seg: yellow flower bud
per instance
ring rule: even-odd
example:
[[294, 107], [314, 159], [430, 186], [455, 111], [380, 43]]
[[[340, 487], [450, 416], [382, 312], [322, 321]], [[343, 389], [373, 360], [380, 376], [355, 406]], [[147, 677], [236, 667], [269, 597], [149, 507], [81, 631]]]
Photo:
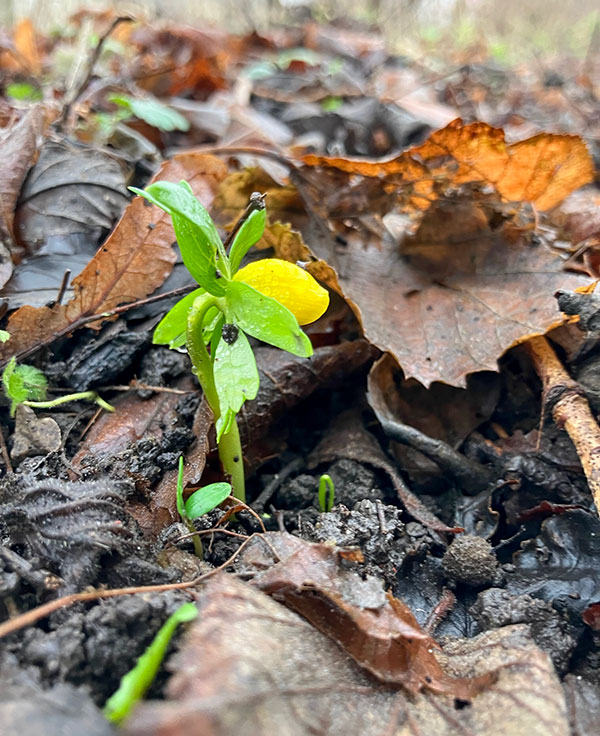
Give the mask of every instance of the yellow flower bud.
[[290, 310], [301, 325], [313, 322], [325, 313], [329, 304], [329, 295], [307, 271], [290, 262], [278, 259], [264, 259], [249, 264], [240, 270], [234, 275], [233, 280], [243, 282], [251, 286], [261, 293], [276, 300]]

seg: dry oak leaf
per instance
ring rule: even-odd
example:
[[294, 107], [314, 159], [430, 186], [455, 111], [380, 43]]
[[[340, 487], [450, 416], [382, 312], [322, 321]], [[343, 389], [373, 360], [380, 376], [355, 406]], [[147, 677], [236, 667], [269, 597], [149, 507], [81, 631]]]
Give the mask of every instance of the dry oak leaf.
[[[175, 241], [170, 216], [158, 208], [146, 205], [144, 198], [137, 197], [127, 207], [113, 231], [83, 271], [73, 282], [74, 296], [67, 304], [37, 308], [26, 306], [20, 308], [9, 319], [7, 329], [11, 334], [11, 340], [0, 348], [0, 360], [5, 360], [13, 354], [24, 355], [60, 336], [67, 335], [88, 317], [107, 312], [121, 304], [145, 298], [161, 285], [170, 273], [176, 258], [172, 246]], [[211, 206], [218, 184], [226, 176], [227, 166], [214, 156], [188, 153], [174, 156], [172, 160], [164, 163], [152, 180], [188, 181], [196, 195], [207, 209]], [[86, 326], [97, 328], [102, 324], [99, 320]]]
[[557, 205], [574, 190], [594, 180], [593, 161], [583, 140], [577, 136], [542, 133], [525, 140], [511, 144], [506, 144], [504, 131], [482, 122], [463, 124], [462, 119], [456, 119], [443, 129], [435, 132], [422, 144], [409, 149], [393, 159], [374, 161], [307, 155], [302, 159], [306, 165], [331, 167], [350, 174], [381, 178], [385, 188], [402, 187], [399, 196], [408, 196], [408, 203], [416, 209], [426, 209], [442, 189], [472, 182], [483, 182], [493, 185], [502, 198], [508, 201], [529, 202], [539, 210], [545, 211]]
[[440, 656], [446, 668], [459, 678], [495, 676], [489, 687], [468, 702], [426, 691], [410, 696], [404, 690], [384, 685], [365, 673], [344, 651], [305, 620], [251, 586], [223, 573], [211, 579], [197, 595], [200, 616], [192, 623], [181, 650], [170, 663], [175, 673], [168, 684], [166, 700], [142, 702], [122, 726], [124, 736], [274, 736], [314, 736], [321, 733], [330, 736], [457, 736], [569, 736], [565, 697], [549, 658], [534, 645], [525, 626], [512, 626], [451, 642]]
[[[589, 276], [563, 271], [564, 259], [547, 245], [530, 242], [507, 222], [504, 228], [491, 225], [499, 204], [481, 197], [479, 201], [470, 195], [439, 200], [426, 212], [415, 235], [405, 239], [401, 247], [385, 238], [380, 247], [366, 246], [357, 237], [349, 236], [343, 254], [316, 252], [322, 261], [313, 256], [298, 234], [283, 226], [272, 226], [267, 234], [277, 256], [291, 260], [310, 260], [308, 270], [345, 298], [361, 323], [365, 337], [381, 350], [392, 354], [402, 368], [406, 379], [413, 377], [427, 387], [437, 381], [464, 388], [467, 374], [484, 370], [497, 371], [497, 360], [509, 348], [535, 335], [542, 334], [564, 322], [553, 295], [556, 291], [592, 288]], [[336, 257], [340, 263], [337, 276], [329, 265]]]

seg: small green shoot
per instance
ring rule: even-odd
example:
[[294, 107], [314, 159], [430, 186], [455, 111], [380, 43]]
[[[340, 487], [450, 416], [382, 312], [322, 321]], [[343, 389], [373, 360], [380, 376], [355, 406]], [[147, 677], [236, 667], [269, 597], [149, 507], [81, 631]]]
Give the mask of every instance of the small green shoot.
[[[94, 391], [85, 391], [64, 395], [54, 399], [46, 400], [47, 384], [47, 379], [43, 372], [33, 366], [25, 364], [17, 364], [14, 355], [5, 366], [2, 376], [2, 381], [5, 394], [11, 401], [10, 416], [14, 416], [18, 405], [22, 404], [33, 408], [50, 409], [70, 401], [85, 400], [93, 401], [106, 411], [114, 411], [114, 407], [109, 404]], [[4, 341], [0, 335], [0, 341]]]
[[[144, 190], [129, 188], [170, 214], [184, 264], [200, 287], [175, 305], [163, 318], [155, 330], [153, 342], [174, 348], [186, 345], [196, 375], [215, 418], [219, 456], [225, 473], [231, 481], [234, 495], [245, 503], [245, 481], [242, 451], [236, 416], [246, 400], [256, 398], [259, 386], [259, 375], [253, 351], [248, 338], [250, 336], [301, 357], [309, 357], [313, 352], [311, 342], [299, 326], [317, 319], [327, 310], [329, 295], [307, 272], [294, 264], [276, 259], [265, 259], [240, 269], [241, 262], [250, 248], [261, 239], [266, 223], [264, 197], [254, 193], [245, 212], [232, 232], [231, 247], [228, 253], [208, 212], [198, 200], [187, 182], [156, 181]], [[198, 517], [201, 502], [196, 500], [197, 493], [208, 499], [206, 487], [197, 492], [188, 501], [188, 510]]]
[[185, 132], [189, 130], [190, 124], [188, 120], [181, 114], [154, 98], [135, 98], [124, 95], [112, 95], [108, 97], [108, 101], [116, 104], [123, 108], [130, 113], [124, 117], [134, 116], [145, 122], [153, 127], [166, 132], [177, 130]]
[[211, 511], [218, 506], [232, 494], [232, 486], [228, 483], [222, 482], [214, 483], [197, 490], [184, 502], [183, 495], [184, 486], [183, 482], [184, 462], [183, 455], [179, 460], [176, 497], [178, 514], [193, 536], [193, 542], [196, 555], [202, 559], [203, 555], [202, 541], [196, 532], [193, 520]]
[[198, 610], [194, 604], [190, 602], [182, 605], [168, 618], [144, 653], [139, 658], [135, 666], [121, 678], [119, 687], [106, 703], [104, 707], [104, 715], [110, 721], [116, 724], [120, 723], [128, 716], [135, 705], [145, 694], [152, 683], [164, 658], [169, 643], [177, 627], [180, 623], [192, 621], [198, 614]]
[[40, 90], [36, 87], [28, 83], [22, 82], [16, 82], [7, 85], [5, 89], [6, 97], [25, 102], [37, 102], [42, 100], [43, 96]]
[[333, 481], [328, 474], [322, 474], [320, 477], [318, 489], [318, 500], [321, 513], [330, 512], [334, 505], [335, 493], [335, 489]]

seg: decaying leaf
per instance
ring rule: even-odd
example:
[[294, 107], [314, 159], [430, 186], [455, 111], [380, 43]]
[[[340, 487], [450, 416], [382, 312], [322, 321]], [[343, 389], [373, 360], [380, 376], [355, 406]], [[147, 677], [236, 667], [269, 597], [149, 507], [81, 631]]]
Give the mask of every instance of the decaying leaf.
[[435, 383], [428, 390], [413, 379], [405, 380], [391, 356], [385, 355], [372, 367], [369, 378], [369, 389], [377, 388], [380, 393], [380, 403], [385, 402], [391, 416], [395, 417], [398, 421], [415, 427], [431, 437], [442, 440], [456, 449], [475, 428], [490, 418], [498, 402], [500, 391], [499, 378], [496, 374], [481, 372], [468, 376], [466, 389], [460, 389], [441, 383]]
[[600, 552], [600, 522], [596, 515], [578, 508], [547, 518], [542, 524], [540, 535], [534, 539], [523, 542], [520, 550], [513, 555], [514, 569], [507, 577], [507, 590], [512, 593], [525, 594], [545, 600], [570, 613], [576, 620], [588, 610], [588, 624], [593, 623], [590, 616], [589, 607], [600, 602], [600, 584], [597, 572], [597, 557]]
[[[372, 366], [368, 379], [368, 401], [387, 434], [390, 426], [416, 428], [424, 437], [432, 439], [431, 450], [435, 445], [435, 441], [440, 441], [456, 451], [465, 438], [478, 426], [490, 418], [498, 402], [500, 391], [500, 380], [498, 375], [487, 372], [479, 372], [467, 376], [467, 389], [461, 389], [437, 382], [427, 389], [414, 379], [404, 380], [395, 360], [391, 355], [385, 354]], [[440, 476], [445, 485], [448, 473], [452, 474], [450, 467], [440, 467], [422, 451], [410, 445], [392, 441], [391, 446], [394, 456], [400, 460], [402, 469], [410, 478], [420, 482], [431, 481], [432, 477]], [[490, 479], [485, 471], [464, 457], [462, 464], [464, 472], [458, 477], [469, 490], [478, 490], [486, 487]]]
[[64, 238], [64, 250], [75, 250], [69, 239], [80, 233], [97, 242], [102, 232], [111, 230], [114, 222], [128, 202], [127, 179], [128, 171], [121, 160], [101, 150], [65, 140], [61, 141], [47, 140], [41, 148], [38, 160], [29, 172], [21, 190], [15, 218], [15, 237], [25, 247], [28, 256], [36, 255], [55, 238]]
[[417, 209], [426, 209], [442, 190], [470, 182], [484, 182], [492, 185], [505, 201], [531, 202], [540, 210], [551, 209], [577, 188], [593, 180], [594, 173], [593, 162], [582, 139], [577, 136], [542, 133], [523, 141], [506, 145], [504, 131], [482, 122], [465, 124], [458, 118], [444, 128], [432, 134], [425, 143], [414, 147], [390, 160], [376, 162], [308, 155], [303, 160], [306, 165], [331, 167], [347, 173], [382, 179], [382, 185], [389, 189], [399, 188], [399, 196]]
[[256, 574], [251, 583], [303, 616], [317, 628], [338, 643], [357, 663], [383, 682], [403, 686], [413, 694], [424, 688], [439, 692], [450, 692], [457, 696], [470, 697], [479, 685], [446, 678], [433, 653], [437, 645], [420, 628], [409, 608], [389, 593], [384, 593], [381, 582], [374, 578], [361, 579], [356, 572], [344, 570], [339, 566], [340, 554], [339, 549], [327, 544], [312, 544], [287, 534], [267, 533], [266, 538], [278, 557], [266, 555], [264, 541], [257, 540], [246, 549], [240, 563], [244, 570], [268, 568]]
[[237, 417], [244, 445], [265, 435], [271, 426], [301, 401], [307, 398], [317, 389], [332, 386], [339, 388], [341, 381], [365, 369], [375, 357], [376, 352], [365, 340], [355, 340], [336, 345], [319, 347], [314, 352], [313, 356], [308, 360], [268, 347], [256, 349], [256, 355], [260, 378], [260, 390], [255, 400], [246, 403]]
[[[74, 296], [67, 304], [40, 308], [22, 307], [13, 314], [9, 321], [7, 329], [13, 336], [0, 352], [0, 359], [29, 351], [41, 343], [46, 345], [58, 334], [65, 335], [86, 317], [106, 312], [120, 304], [144, 298], [161, 285], [170, 272], [176, 257], [172, 247], [175, 238], [169, 216], [161, 210], [145, 204], [143, 198], [136, 198], [128, 206], [114, 230], [84, 270], [73, 282]], [[224, 177], [226, 170], [225, 164], [213, 157], [201, 154], [181, 154], [163, 165], [153, 180], [176, 181], [186, 179], [205, 206], [210, 207], [218, 181]], [[99, 327], [101, 319], [90, 326]]]
[[228, 38], [226, 34], [207, 28], [201, 30], [190, 27], [171, 24], [167, 27], [156, 28], [149, 26], [135, 28], [131, 36], [131, 41], [138, 47], [139, 53], [136, 62], [131, 70], [132, 75], [140, 80], [140, 86], [153, 92], [158, 96], [186, 94], [193, 94], [197, 98], [205, 98], [210, 92], [226, 87], [224, 74], [230, 57], [226, 49]]
[[[177, 424], [177, 407], [183, 396], [172, 393], [155, 393], [148, 399], [141, 399], [134, 391], [116, 400], [114, 413], [103, 413], [93, 425], [72, 461], [74, 469], [84, 468], [87, 463], [99, 463], [103, 466], [122, 466], [122, 472], [134, 480], [138, 486], [139, 498], [128, 500], [128, 510], [136, 519], [145, 535], [154, 538], [167, 526], [177, 519], [176, 500], [176, 488], [177, 470], [166, 471], [154, 490], [150, 492], [143, 474], [130, 470], [122, 454], [142, 439], [148, 443], [161, 441], [166, 433]], [[207, 437], [213, 415], [207, 416], [205, 405], [201, 404], [194, 422], [195, 441], [187, 455], [186, 470], [186, 483], [200, 477], [204, 468], [208, 446]], [[195, 383], [190, 376], [177, 382], [177, 388], [185, 390], [192, 389]]]
[[300, 736], [325, 732], [331, 736], [352, 734], [379, 735], [390, 714], [393, 694], [370, 678], [333, 642], [301, 618], [258, 590], [227, 575], [219, 575], [209, 581], [198, 597], [199, 617], [190, 628], [186, 644], [174, 662], [176, 673], [168, 684], [168, 700], [142, 703], [123, 726], [125, 736], [236, 736], [240, 734]]
[[530, 243], [509, 225], [499, 228], [493, 227], [486, 203], [460, 198], [456, 200], [441, 200], [427, 211], [415, 235], [404, 242], [401, 250], [389, 240], [384, 240], [380, 248], [366, 247], [354, 238], [349, 239], [338, 275], [338, 286], [361, 321], [366, 337], [382, 350], [392, 353], [408, 378], [414, 377], [427, 387], [435, 380], [464, 388], [467, 373], [484, 370], [497, 371], [497, 359], [510, 347], [561, 323], [562, 319], [553, 296], [558, 289], [579, 289], [590, 286], [590, 279], [582, 274], [564, 272], [564, 259], [547, 245]]
[[122, 728], [125, 736], [236, 736], [240, 734], [302, 736], [326, 733], [330, 736], [421, 736], [425, 734], [489, 736], [569, 736], [564, 694], [547, 656], [532, 643], [525, 626], [513, 626], [480, 635], [471, 640], [455, 640], [440, 657], [448, 671], [457, 677], [489, 679], [491, 685], [470, 700], [456, 700], [453, 696], [436, 695], [428, 691], [408, 697], [403, 690], [384, 685], [368, 675], [330, 639], [294, 613], [251, 586], [224, 574], [211, 579], [199, 594], [200, 614], [190, 629], [185, 646], [172, 663], [175, 673], [167, 687], [167, 700], [142, 702]]
[[[46, 115], [44, 109], [41, 105], [35, 105], [15, 124], [3, 132], [3, 136], [0, 142], [0, 174], [2, 178], [2, 188], [0, 194], [0, 235], [4, 238], [13, 236], [14, 212], [24, 179], [37, 154], [46, 120]], [[0, 282], [0, 286], [4, 285], [5, 280]]]

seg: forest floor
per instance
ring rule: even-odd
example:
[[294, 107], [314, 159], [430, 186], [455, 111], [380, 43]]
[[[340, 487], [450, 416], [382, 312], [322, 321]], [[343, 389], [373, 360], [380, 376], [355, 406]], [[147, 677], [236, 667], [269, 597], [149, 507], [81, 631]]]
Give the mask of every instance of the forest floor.
[[[263, 734], [582, 736], [600, 732], [600, 389], [599, 302], [593, 292], [600, 267], [600, 54], [594, 50], [524, 65], [470, 42], [441, 62], [434, 54], [390, 54], [381, 34], [360, 26], [309, 22], [244, 35], [80, 11], [60, 34], [40, 35], [26, 19], [0, 37], [0, 171], [3, 181], [0, 217], [3, 395], [0, 405], [0, 719], [8, 733], [169, 736]], [[306, 359], [251, 338], [261, 389], [238, 413], [246, 481], [246, 502], [231, 496], [190, 522], [178, 514], [178, 476], [185, 496], [228, 478], [220, 465], [210, 398], [200, 390], [182, 340], [171, 349], [152, 340], [156, 325], [177, 300], [196, 288], [167, 213], [127, 189], [184, 180], [210, 214], [223, 240], [244, 223], [252, 193], [266, 195], [266, 227], [246, 261], [276, 258], [299, 264], [329, 291], [329, 309], [304, 329], [315, 352]], [[192, 600], [198, 617], [178, 629], [149, 691], [117, 728], [102, 709], [171, 614]], [[206, 340], [213, 357], [235, 330]], [[318, 493], [328, 474], [334, 492]]]

